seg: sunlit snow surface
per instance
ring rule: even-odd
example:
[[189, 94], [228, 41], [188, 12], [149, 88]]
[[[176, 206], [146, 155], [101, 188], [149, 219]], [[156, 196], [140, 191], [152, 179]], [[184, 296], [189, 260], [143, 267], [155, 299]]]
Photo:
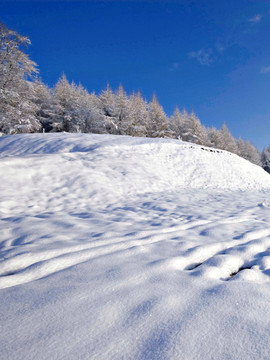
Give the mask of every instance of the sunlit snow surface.
[[230, 153], [213, 151], [207, 148], [174, 140], [133, 138], [107, 135], [57, 134], [35, 134], [4, 137], [0, 138], [0, 192], [1, 196], [0, 219], [0, 359], [94, 359], [98, 360], [123, 359], [181, 359], [185, 360], [226, 359], [269, 359], [270, 349], [270, 199], [270, 176], [261, 169]]

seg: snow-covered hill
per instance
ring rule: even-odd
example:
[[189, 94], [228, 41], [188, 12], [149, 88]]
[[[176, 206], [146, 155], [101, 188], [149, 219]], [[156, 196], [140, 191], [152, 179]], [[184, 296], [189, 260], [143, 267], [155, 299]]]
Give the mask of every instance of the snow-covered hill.
[[[51, 202], [55, 206], [56, 199], [60, 199], [58, 206], [67, 206], [68, 200], [76, 194], [77, 200], [83, 204], [90, 198], [99, 204], [101, 192], [103, 199], [110, 202], [121, 198], [131, 197], [138, 194], [169, 191], [176, 191], [182, 188], [195, 189], [218, 189], [241, 190], [270, 188], [270, 176], [264, 170], [233, 154], [175, 140], [137, 138], [106, 135], [74, 134], [40, 134], [11, 136], [0, 138], [0, 155], [2, 159], [0, 165], [0, 171], [2, 175], [1, 186], [2, 193], [6, 192], [10, 186], [17, 200], [26, 196], [33, 206], [42, 207], [43, 211], [49, 210]], [[7, 204], [6, 208], [12, 212], [16, 211], [16, 205], [13, 207]], [[37, 194], [41, 194], [42, 202]], [[9, 177], [13, 177], [12, 183]], [[34, 203], [38, 200], [38, 205]]]
[[0, 359], [96, 359], [100, 360], [121, 359], [145, 360], [170, 359], [268, 359], [270, 350], [270, 329], [267, 315], [270, 311], [270, 176], [260, 168], [230, 153], [169, 139], [147, 139], [106, 135], [62, 134], [32, 134], [0, 137], [0, 312], [1, 316]]

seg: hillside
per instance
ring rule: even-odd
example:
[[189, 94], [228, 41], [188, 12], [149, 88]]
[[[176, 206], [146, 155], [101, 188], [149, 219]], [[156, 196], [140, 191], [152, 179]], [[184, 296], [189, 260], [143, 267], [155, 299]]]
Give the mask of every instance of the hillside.
[[270, 202], [270, 175], [257, 166], [233, 154], [171, 139], [152, 139], [105, 135], [56, 133], [15, 135], [0, 138], [0, 192], [1, 196], [0, 219], [0, 310], [1, 316], [0, 359], [90, 359], [107, 360], [114, 359], [155, 360], [202, 359], [206, 360], [245, 359], [269, 359], [269, 331], [268, 321], [270, 289]]
[[[89, 200], [99, 203], [101, 193], [103, 200], [115, 201], [119, 198], [133, 197], [137, 194], [167, 192], [177, 191], [184, 188], [193, 189], [235, 190], [262, 189], [270, 188], [270, 176], [264, 170], [233, 154], [227, 152], [170, 139], [157, 139], [125, 137], [108, 135], [70, 134], [58, 133], [60, 134], [36, 134], [9, 136], [0, 138], [0, 169], [2, 176], [1, 187], [2, 193], [7, 193], [9, 187], [15, 197], [27, 196], [28, 200], [40, 207], [42, 211], [49, 210], [51, 201], [51, 193], [55, 199], [61, 196], [61, 206], [76, 193], [77, 200], [84, 204]], [[42, 201], [36, 196], [42, 193]], [[17, 211], [16, 206], [9, 211]]]

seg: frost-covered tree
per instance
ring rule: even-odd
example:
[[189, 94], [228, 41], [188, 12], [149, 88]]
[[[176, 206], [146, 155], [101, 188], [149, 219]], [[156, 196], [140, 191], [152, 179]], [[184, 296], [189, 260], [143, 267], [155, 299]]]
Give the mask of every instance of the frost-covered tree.
[[101, 102], [101, 106], [103, 111], [104, 117], [104, 121], [106, 125], [106, 129], [108, 133], [113, 134], [119, 134], [120, 132], [118, 126], [117, 116], [116, 99], [115, 95], [109, 85], [108, 83], [107, 86], [105, 90], [100, 94], [99, 98]]
[[174, 137], [178, 139], [182, 139], [183, 127], [183, 120], [184, 116], [181, 113], [178, 107], [177, 106], [173, 114], [170, 119], [170, 128], [173, 134], [173, 138]]
[[148, 116], [148, 131], [147, 136], [152, 137], [172, 137], [172, 133], [169, 126], [169, 121], [162, 107], [159, 103], [155, 95], [154, 95], [149, 105]]
[[147, 136], [148, 120], [148, 105], [146, 101], [142, 97], [141, 93], [139, 92], [131, 95], [129, 99], [128, 106], [128, 113], [125, 121], [122, 125], [123, 132], [127, 135], [134, 136], [138, 136], [140, 137]]
[[76, 86], [75, 84], [72, 84], [73, 88], [73, 104], [72, 121], [75, 126], [77, 130], [77, 132], [87, 132], [87, 128], [93, 112], [92, 110], [93, 106], [93, 96], [91, 96], [85, 88], [81, 85]]
[[262, 151], [261, 157], [261, 161], [263, 169], [269, 173], [270, 173], [270, 145]]
[[0, 23], [0, 132], [7, 133], [32, 132], [39, 131], [41, 126], [36, 117], [36, 106], [33, 101], [34, 95], [34, 87], [30, 80], [33, 75], [37, 72], [37, 67], [35, 63], [30, 60], [29, 56], [22, 51], [22, 48], [30, 44], [30, 40], [26, 37], [20, 35], [16, 32], [7, 28], [4, 24]]
[[223, 124], [220, 131], [221, 137], [221, 142], [219, 148], [233, 153], [238, 154], [238, 149], [237, 140], [233, 137], [229, 131], [228, 127], [224, 124]]
[[124, 130], [127, 126], [129, 111], [130, 111], [129, 106], [129, 99], [122, 85], [120, 85], [115, 95], [115, 121], [118, 131], [119, 134], [125, 134]]
[[34, 98], [33, 100], [36, 105], [36, 116], [38, 120], [41, 124], [42, 128], [45, 132], [50, 132], [53, 128], [53, 122], [55, 114], [55, 105], [53, 97], [52, 92], [40, 79], [35, 79], [34, 84]]
[[106, 121], [103, 110], [101, 100], [93, 93], [88, 95], [87, 102], [88, 115], [85, 122], [85, 132], [89, 133], [106, 133], [108, 132], [106, 128]]
[[207, 143], [207, 136], [206, 129], [202, 126], [200, 121], [199, 119], [193, 111], [190, 115], [185, 110], [182, 114], [181, 126], [180, 127], [181, 135], [182, 140], [199, 144], [204, 145]]
[[115, 117], [116, 112], [116, 108], [115, 97], [113, 92], [108, 83], [106, 89], [102, 91], [99, 97], [102, 105], [105, 116], [112, 117], [112, 118]]
[[207, 132], [205, 127], [201, 124], [200, 120], [196, 115], [194, 112], [192, 112], [189, 118], [190, 118], [190, 122], [192, 126], [194, 140], [195, 140], [194, 142], [198, 144], [205, 145], [207, 144]]
[[219, 130], [218, 130], [214, 127], [210, 127], [212, 128], [207, 129], [207, 137], [208, 137], [207, 141], [207, 145], [211, 147], [217, 148], [221, 148], [222, 144], [222, 136]]
[[258, 150], [253, 144], [246, 140], [245, 141], [240, 138], [237, 143], [238, 143], [238, 154], [245, 159], [257, 165], [261, 166], [261, 156]]
[[54, 131], [65, 131], [69, 132], [71, 128], [72, 117], [73, 107], [73, 90], [66, 77], [64, 73], [56, 84], [53, 90], [55, 104], [54, 127]]
[[56, 85], [54, 89], [55, 112], [54, 123], [54, 127], [55, 131], [80, 132], [84, 131], [86, 119], [88, 115], [87, 100], [89, 95], [87, 91], [80, 85], [78, 86], [73, 83], [69, 83], [65, 75], [63, 75], [59, 80]]

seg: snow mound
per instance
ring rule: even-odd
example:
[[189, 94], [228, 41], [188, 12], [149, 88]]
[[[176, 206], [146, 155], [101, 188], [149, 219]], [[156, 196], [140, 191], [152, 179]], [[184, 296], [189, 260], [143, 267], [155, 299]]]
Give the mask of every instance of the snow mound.
[[[160, 139], [138, 138], [123, 136], [88, 134], [75, 134], [60, 133], [56, 134], [27, 134], [2, 137], [0, 141], [0, 171], [4, 175], [2, 180], [9, 182], [10, 175], [16, 173], [16, 181], [18, 186], [22, 186], [26, 181], [32, 190], [41, 184], [43, 189], [49, 186], [51, 191], [57, 190], [51, 184], [45, 185], [43, 175], [51, 173], [54, 185], [59, 189], [67, 186], [77, 192], [83, 191], [83, 195], [91, 196], [96, 192], [102, 192], [111, 196], [129, 196], [151, 192], [173, 191], [183, 188], [199, 189], [242, 190], [254, 189], [259, 190], [270, 188], [270, 176], [261, 168], [231, 153], [206, 147], [171, 139]], [[85, 175], [78, 179], [78, 174]]]

